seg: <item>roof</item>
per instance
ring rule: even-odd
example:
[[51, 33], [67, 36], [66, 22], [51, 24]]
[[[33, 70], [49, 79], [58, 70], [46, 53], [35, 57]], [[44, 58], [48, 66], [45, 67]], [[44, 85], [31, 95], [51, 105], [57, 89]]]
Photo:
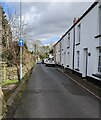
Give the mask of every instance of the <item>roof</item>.
[[79, 22], [81, 21], [79, 20], [82, 20], [94, 7], [98, 4], [100, 0], [95, 0], [97, 1], [93, 3], [86, 11], [75, 23], [71, 26], [68, 30], [60, 39], [54, 46], [55, 46], [69, 33], [67, 32], [71, 32], [69, 31], [74, 28], [77, 24]]

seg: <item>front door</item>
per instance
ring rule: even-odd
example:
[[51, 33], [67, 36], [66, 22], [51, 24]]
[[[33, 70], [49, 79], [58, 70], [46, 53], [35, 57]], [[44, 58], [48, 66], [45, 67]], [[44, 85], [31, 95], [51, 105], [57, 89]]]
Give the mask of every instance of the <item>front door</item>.
[[88, 62], [88, 48], [85, 48], [84, 51], [84, 59], [83, 57], [84, 61], [83, 64], [84, 62], [83, 67], [83, 77], [86, 77], [87, 75]]

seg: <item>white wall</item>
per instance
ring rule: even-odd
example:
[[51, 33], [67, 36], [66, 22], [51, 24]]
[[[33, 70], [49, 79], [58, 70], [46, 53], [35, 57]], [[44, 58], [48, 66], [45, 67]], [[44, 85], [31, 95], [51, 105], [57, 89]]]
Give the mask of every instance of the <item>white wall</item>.
[[64, 66], [64, 39], [60, 41], [61, 47], [61, 60], [60, 64], [63, 66]]
[[60, 43], [59, 41], [56, 47], [56, 60], [57, 64], [60, 64]]
[[88, 54], [90, 51], [91, 55], [92, 56], [88, 56], [88, 63], [87, 72], [87, 76], [92, 76], [93, 78], [92, 74], [97, 73], [98, 63], [98, 59], [97, 48], [99, 45], [99, 41], [94, 37], [99, 34], [98, 21], [99, 23], [98, 18], [98, 5], [92, 9], [80, 22], [81, 22], [81, 40], [80, 45], [76, 46], [75, 52], [78, 51], [80, 51], [80, 74], [81, 72], [83, 76], [84, 70], [84, 49], [87, 48], [88, 48]]
[[[77, 68], [77, 51], [81, 52], [80, 53], [80, 56], [79, 71], [76, 71], [82, 74], [82, 77], [85, 77], [85, 62], [84, 58], [85, 52], [85, 48], [89, 49], [88, 50], [88, 53], [91, 53], [91, 56], [88, 56], [87, 71], [87, 76], [89, 76], [95, 78], [92, 74], [96, 74], [98, 70], [98, 51], [99, 43], [99, 39], [96, 39], [95, 36], [98, 35], [99, 35], [99, 23], [101, 24], [99, 20], [99, 4], [98, 4], [81, 20], [75, 27], [75, 44], [77, 43], [77, 37], [78, 39], [77, 31], [77, 27], [81, 22], [81, 36], [80, 43], [79, 45], [75, 45], [75, 58], [74, 61], [75, 61], [74, 68]], [[73, 33], [73, 28], [70, 32], [70, 48], [67, 49], [68, 43], [68, 34], [59, 42], [61, 45], [61, 55], [60, 53], [61, 59], [60, 64], [62, 65], [63, 63], [64, 68], [66, 68], [69, 62], [69, 67], [67, 68], [73, 69], [73, 42], [74, 38]], [[69, 53], [70, 58], [68, 58], [68, 51]], [[59, 59], [58, 57], [57, 59]], [[97, 77], [96, 79], [98, 79]]]

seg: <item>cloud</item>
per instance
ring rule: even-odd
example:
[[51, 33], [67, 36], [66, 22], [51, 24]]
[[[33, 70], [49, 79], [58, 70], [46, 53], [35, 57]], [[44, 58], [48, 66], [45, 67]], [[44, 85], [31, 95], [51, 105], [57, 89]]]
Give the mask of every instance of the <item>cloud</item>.
[[[20, 1], [28, 3], [31, 2], [94, 2], [96, 0], [70, 0], [72, 1], [68, 0], [15, 0], [15, 2], [20, 2]], [[4, 3], [5, 2], [14, 2], [14, 0], [3, 0]], [[2, 0], [0, 0], [1, 2]]]
[[[47, 44], [49, 40], [49, 43], [51, 38], [60, 38], [69, 28], [72, 24], [73, 19], [74, 17], [78, 17], [82, 15], [85, 11], [91, 4], [90, 2], [40, 2], [24, 3], [23, 1], [22, 6], [22, 15], [24, 19], [28, 24], [28, 28], [31, 28], [26, 31], [32, 38], [27, 40], [30, 43], [37, 39], [40, 40], [45, 40]], [[7, 3], [10, 8], [12, 8], [12, 7], [18, 11], [19, 13], [19, 3]], [[54, 39], [55, 42], [56, 39]], [[53, 42], [53, 39], [52, 40]]]
[[31, 25], [32, 31], [30, 31], [30, 34], [33, 35], [33, 40], [34, 38], [37, 39], [43, 39], [50, 37], [48, 38], [55, 36], [59, 36], [65, 32], [72, 24], [72, 21], [74, 17], [78, 17], [82, 15], [82, 14], [88, 7], [91, 3], [39, 3], [41, 4], [38, 3], [34, 4], [33, 5], [25, 15], [28, 21], [27, 22]]

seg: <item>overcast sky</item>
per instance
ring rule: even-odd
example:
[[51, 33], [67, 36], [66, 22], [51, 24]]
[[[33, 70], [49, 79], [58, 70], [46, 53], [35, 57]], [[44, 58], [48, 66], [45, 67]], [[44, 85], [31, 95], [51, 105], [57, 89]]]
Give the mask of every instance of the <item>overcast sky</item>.
[[[24, 20], [28, 23], [28, 27], [31, 28], [27, 31], [31, 38], [27, 39], [27, 41], [30, 45], [34, 40], [41, 40], [43, 44], [49, 44], [50, 42], [54, 42], [59, 40], [59, 39], [69, 28], [72, 24], [73, 18], [76, 17], [80, 17], [87, 9], [92, 3], [90, 2], [33, 2], [27, 3], [29, 2], [24, 3], [23, 1], [22, 6], [22, 16], [24, 16]], [[12, 11], [14, 10], [19, 11], [19, 3], [14, 3], [8, 2], [3, 4], [5, 10], [6, 12], [6, 6], [8, 6], [11, 10]]]

